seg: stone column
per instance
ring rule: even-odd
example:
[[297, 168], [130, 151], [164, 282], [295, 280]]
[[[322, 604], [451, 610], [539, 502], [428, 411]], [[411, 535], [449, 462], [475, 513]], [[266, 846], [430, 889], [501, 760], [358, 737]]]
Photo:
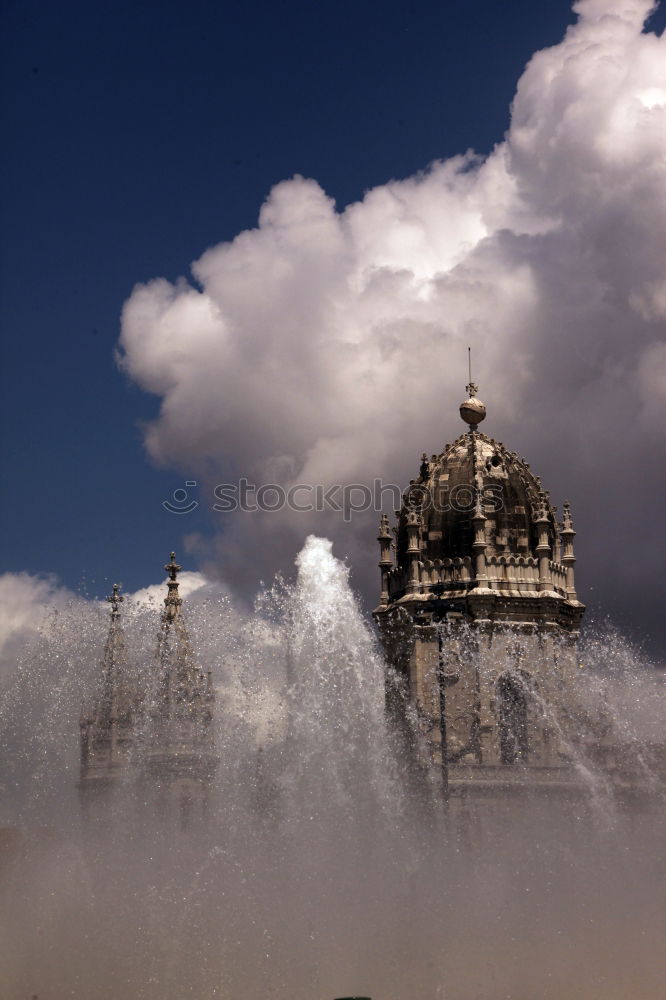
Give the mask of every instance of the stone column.
[[566, 569], [566, 581], [567, 597], [569, 601], [577, 601], [577, 596], [575, 588], [574, 571], [576, 560], [574, 553], [573, 542], [576, 532], [574, 532], [569, 503], [565, 501], [563, 511], [563, 524], [560, 536], [562, 541], [563, 549], [562, 562]]
[[[562, 553], [561, 538], [556, 529], [553, 550], [553, 561], [556, 563], [561, 564], [561, 557]], [[556, 517], [557, 511], [557, 507], [552, 507], [554, 519]], [[555, 523], [557, 525], [556, 520]]]
[[474, 540], [473, 544], [475, 568], [476, 587], [483, 589], [487, 588], [488, 582], [486, 556], [486, 551], [487, 545], [485, 533], [486, 518], [482, 506], [482, 502], [480, 493], [478, 493], [472, 524], [474, 528]]
[[421, 524], [419, 515], [416, 511], [411, 511], [407, 514], [406, 523], [408, 538], [407, 555], [409, 562], [409, 575], [407, 589], [408, 593], [415, 593], [419, 591], [420, 587], [419, 561], [420, 553], [420, 530]]
[[381, 587], [380, 606], [386, 606], [389, 601], [389, 574], [393, 564], [391, 553], [391, 532], [389, 527], [388, 516], [384, 513], [381, 518], [378, 540], [380, 547], [380, 558], [379, 565], [381, 576]]
[[549, 563], [550, 561], [551, 547], [548, 541], [548, 533], [549, 521], [544, 499], [542, 495], [541, 499], [541, 504], [535, 521], [538, 531], [538, 543], [536, 547], [536, 551], [538, 559], [539, 574], [538, 591], [543, 592], [551, 590], [551, 576]]

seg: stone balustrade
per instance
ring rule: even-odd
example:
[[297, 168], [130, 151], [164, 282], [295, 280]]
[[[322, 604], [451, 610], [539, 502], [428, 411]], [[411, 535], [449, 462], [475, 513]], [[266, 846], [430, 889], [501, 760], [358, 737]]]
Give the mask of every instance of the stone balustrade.
[[560, 563], [550, 560], [549, 565], [553, 589], [564, 596], [567, 596], [567, 571], [565, 566]]
[[538, 560], [529, 556], [499, 555], [486, 558], [488, 585], [493, 590], [516, 590], [520, 592], [537, 592], [539, 579]]
[[[492, 590], [534, 594], [539, 591], [539, 561], [532, 556], [494, 555], [486, 558], [487, 587]], [[434, 590], [442, 594], [454, 590], [471, 590], [476, 585], [471, 557], [457, 557], [444, 559], [418, 561], [418, 592], [422, 595]], [[395, 567], [388, 572], [388, 587], [390, 599], [395, 599], [403, 595], [408, 589], [409, 575], [405, 570]], [[566, 568], [560, 563], [550, 560], [549, 564], [550, 578], [550, 589], [566, 598]]]

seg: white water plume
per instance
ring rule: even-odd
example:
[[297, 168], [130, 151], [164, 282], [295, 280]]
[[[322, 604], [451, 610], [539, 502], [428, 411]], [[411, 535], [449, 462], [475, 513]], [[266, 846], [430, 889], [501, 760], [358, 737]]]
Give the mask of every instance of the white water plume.
[[[298, 579], [263, 592], [253, 615], [241, 613], [224, 597], [200, 588], [183, 606], [198, 661], [214, 670], [217, 693], [215, 720], [219, 761], [208, 820], [183, 832], [164, 822], [149, 803], [152, 786], [121, 781], [108, 829], [82, 823], [77, 801], [79, 709], [97, 690], [107, 617], [99, 607], [76, 601], [23, 654], [21, 667], [0, 706], [14, 813], [3, 854], [3, 973], [7, 1000], [36, 996], [43, 1000], [170, 1000], [248, 997], [305, 1000], [362, 994], [377, 1000], [500, 1000], [575, 996], [590, 1000], [654, 1000], [663, 982], [663, 821], [648, 809], [614, 813], [612, 825], [599, 823], [589, 804], [564, 811], [559, 801], [486, 804], [480, 822], [453, 829], [443, 821], [436, 781], [416, 788], [384, 711], [384, 664], [349, 585], [347, 567], [333, 557], [329, 541], [310, 537], [298, 558]], [[128, 654], [138, 672], [151, 668], [158, 627], [157, 611], [134, 608], [124, 621]]]

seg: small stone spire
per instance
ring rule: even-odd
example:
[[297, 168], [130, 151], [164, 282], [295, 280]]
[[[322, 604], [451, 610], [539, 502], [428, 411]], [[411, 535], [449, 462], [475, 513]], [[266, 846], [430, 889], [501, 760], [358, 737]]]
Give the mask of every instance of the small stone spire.
[[570, 504], [568, 501], [565, 501], [563, 505], [563, 531], [567, 531], [567, 535], [573, 531], [573, 524], [571, 515]]
[[481, 493], [477, 491], [474, 513], [472, 519], [474, 534], [474, 540], [472, 546], [474, 553], [475, 574], [476, 584], [475, 589], [484, 591], [488, 586], [486, 552], [487, 544], [485, 532], [486, 520]]
[[183, 601], [179, 596], [177, 574], [181, 571], [182, 567], [175, 562], [175, 552], [172, 551], [170, 561], [164, 568], [169, 575], [169, 580], [167, 581], [168, 591], [167, 596], [164, 600], [165, 606], [165, 611], [163, 617], [163, 622], [168, 623], [174, 621], [178, 614]]
[[538, 588], [539, 592], [543, 593], [552, 589], [552, 581], [550, 569], [551, 547], [549, 540], [549, 526], [548, 497], [544, 490], [540, 490], [538, 500], [538, 506], [536, 506], [534, 523], [538, 532], [538, 542], [535, 550], [538, 558], [539, 575]]
[[86, 781], [94, 777], [112, 778], [119, 761], [118, 728], [125, 732], [131, 722], [134, 705], [126, 674], [127, 666], [123, 631], [120, 622], [120, 603], [124, 600], [118, 585], [114, 583], [112, 593], [105, 599], [111, 604], [109, 628], [101, 664], [102, 674], [101, 693], [91, 713], [81, 718], [81, 780]]
[[408, 592], [415, 593], [419, 591], [420, 587], [420, 574], [419, 567], [422, 520], [420, 514], [415, 510], [409, 510], [406, 516], [407, 544], [406, 554], [409, 562], [409, 577], [407, 587]]
[[557, 518], [557, 507], [553, 505], [552, 508], [552, 515], [554, 528], [553, 557], [554, 562], [561, 564], [561, 537], [557, 529], [558, 525]]
[[182, 570], [181, 566], [175, 562], [175, 553], [173, 550], [170, 554], [170, 562], [166, 564], [164, 568], [168, 573], [171, 580], [176, 581], [178, 572]]
[[113, 584], [112, 594], [106, 597], [106, 601], [112, 604], [110, 615], [112, 620], [120, 618], [119, 604], [124, 601], [124, 597], [120, 592], [120, 588], [118, 584]]
[[[166, 798], [172, 798], [172, 808], [179, 809], [183, 828], [188, 825], [191, 808], [203, 814], [207, 808], [209, 783], [219, 763], [215, 745], [215, 730], [212, 725], [215, 697], [212, 673], [200, 669], [187, 626], [187, 613], [182, 611], [183, 602], [178, 593], [178, 575], [181, 570], [173, 551], [165, 567], [168, 589], [157, 642], [154, 671], [148, 702], [149, 716], [145, 730], [144, 752], [149, 772], [158, 776], [159, 783], [166, 789], [171, 786]], [[188, 790], [184, 799], [178, 781], [172, 785], [173, 776], [187, 775]]]
[[380, 522], [379, 538], [391, 538], [391, 533], [389, 523], [388, 515], [382, 514]]
[[565, 502], [563, 506], [563, 518], [562, 529], [560, 533], [563, 548], [562, 563], [566, 569], [567, 597], [569, 601], [577, 601], [577, 596], [575, 586], [574, 568], [576, 561], [574, 550], [573, 540], [576, 534], [573, 525], [569, 503]]
[[384, 605], [388, 604], [389, 598], [389, 574], [393, 564], [391, 553], [391, 548], [392, 540], [388, 517], [386, 514], [382, 514], [380, 523], [379, 532], [377, 540], [380, 546], [380, 557], [379, 566], [381, 574], [381, 591], [380, 604]]
[[120, 624], [120, 603], [124, 600], [118, 584], [113, 584], [112, 593], [106, 599], [111, 605], [109, 631], [104, 651], [103, 664], [103, 686], [102, 697], [98, 713], [100, 723], [114, 725], [117, 720], [119, 707], [118, 705], [119, 687], [122, 681], [121, 674], [125, 665], [125, 653], [123, 633]]
[[205, 700], [212, 701], [212, 683], [197, 666], [190, 638], [181, 609], [183, 602], [179, 595], [177, 577], [182, 568], [176, 561], [175, 552], [171, 552], [171, 560], [164, 567], [168, 575], [167, 585], [168, 589], [159, 637], [156, 657], [160, 674], [160, 692], [161, 712], [167, 718], [181, 706], [188, 708]]

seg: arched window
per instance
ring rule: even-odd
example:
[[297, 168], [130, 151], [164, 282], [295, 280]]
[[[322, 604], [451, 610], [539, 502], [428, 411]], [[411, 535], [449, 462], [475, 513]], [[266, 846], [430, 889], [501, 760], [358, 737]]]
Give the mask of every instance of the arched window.
[[528, 759], [527, 689], [524, 683], [518, 675], [506, 673], [501, 675], [497, 682], [500, 750], [500, 759], [503, 764], [513, 764]]

